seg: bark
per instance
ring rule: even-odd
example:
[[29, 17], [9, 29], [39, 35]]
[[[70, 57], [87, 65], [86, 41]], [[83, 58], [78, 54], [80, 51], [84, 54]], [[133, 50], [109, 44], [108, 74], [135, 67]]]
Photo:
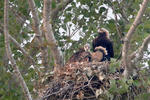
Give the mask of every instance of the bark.
[[48, 71], [50, 67], [49, 62], [48, 56], [49, 58], [48, 50], [47, 46], [45, 47], [41, 47], [42, 53], [41, 51], [41, 55], [42, 65], [45, 66], [45, 69], [44, 69], [46, 73], [47, 69]]
[[[20, 51], [23, 51], [21, 52], [25, 55], [23, 56], [26, 56], [29, 60], [34, 66], [36, 64], [34, 60], [22, 46], [21, 48], [21, 45], [17, 42], [15, 38], [13, 38], [9, 33], [8, 35], [10, 40], [18, 47]], [[2, 31], [1, 27], [0, 25], [0, 32], [2, 32], [3, 34], [3, 29]], [[3, 25], [2, 26], [3, 28]]]
[[24, 55], [29, 58], [32, 63], [36, 63], [35, 62], [32, 57], [28, 54], [24, 48], [20, 46], [20, 44], [10, 35], [9, 34], [9, 38], [19, 49], [20, 50], [21, 50]]
[[133, 58], [133, 63], [136, 63], [141, 60], [144, 54], [144, 51], [147, 50], [148, 46], [148, 45], [150, 42], [150, 34], [149, 36], [145, 38], [142, 44], [138, 49], [138, 50], [132, 53], [130, 57], [132, 61]]
[[40, 20], [39, 19], [37, 10], [34, 0], [28, 0], [29, 6], [33, 16], [32, 20], [33, 18], [32, 22], [33, 20], [33, 24], [34, 28], [33, 29], [36, 34], [36, 35], [38, 39], [40, 41], [38, 42], [42, 44], [42, 33], [40, 29]]
[[42, 63], [45, 67], [46, 69], [50, 67], [47, 60], [44, 59], [48, 59], [48, 55], [47, 57], [48, 53], [47, 46], [44, 46], [43, 42], [44, 44], [43, 40], [44, 38], [42, 36], [42, 32], [40, 28], [40, 20], [38, 16], [38, 13], [34, 0], [28, 0], [29, 6], [31, 10], [33, 17], [33, 27], [34, 25], [33, 29], [36, 34], [37, 40], [38, 40], [38, 44], [39, 44], [42, 55], [41, 54], [42, 59]]
[[27, 100], [32, 100], [32, 98], [27, 86], [18, 68], [18, 66], [17, 66], [15, 61], [13, 57], [12, 56], [11, 48], [10, 47], [9, 39], [8, 24], [8, 7], [9, 9], [8, 4], [9, 0], [5, 0], [4, 5], [4, 29], [5, 43], [6, 52], [8, 57], [10, 61], [12, 66], [13, 66], [14, 70], [14, 73], [16, 77], [18, 80], [18, 81], [22, 88], [24, 93]]
[[50, 10], [51, 12], [50, 4], [50, 0], [44, 0], [43, 16], [43, 26], [45, 34], [46, 39], [48, 43], [48, 45], [49, 45], [55, 61], [55, 66], [59, 67], [57, 66], [63, 66], [64, 65], [62, 53], [58, 46], [57, 42], [54, 36], [54, 34], [52, 28], [52, 24], [50, 22], [50, 18], [51, 20], [50, 15]]
[[146, 8], [146, 4], [147, 5], [149, 0], [143, 0], [143, 2], [141, 6], [139, 11], [138, 12], [138, 13], [132, 25], [129, 30], [124, 39], [124, 43], [122, 53], [122, 58], [123, 64], [125, 68], [125, 71], [124, 76], [127, 77], [132, 74], [131, 61], [131, 60], [128, 54], [130, 41], [134, 32], [136, 28], [139, 24]]

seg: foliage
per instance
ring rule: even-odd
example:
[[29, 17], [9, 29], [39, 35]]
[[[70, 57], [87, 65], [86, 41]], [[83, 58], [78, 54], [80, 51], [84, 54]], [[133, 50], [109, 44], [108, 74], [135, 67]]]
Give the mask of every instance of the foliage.
[[[97, 27], [103, 27], [107, 28], [110, 32], [110, 37], [114, 44], [115, 57], [110, 65], [110, 73], [113, 73], [120, 68], [120, 61], [116, 62], [116, 59], [119, 57], [122, 45], [122, 41], [119, 37], [117, 31], [115, 23], [115, 18], [113, 18], [113, 14], [110, 13], [113, 5], [114, 7], [114, 11], [118, 16], [118, 21], [117, 23], [120, 28], [122, 36], [126, 34], [130, 27], [139, 9], [139, 5], [141, 4], [142, 0], [109, 0], [113, 3], [111, 3], [107, 0], [73, 0], [64, 10], [60, 12], [53, 22], [53, 29], [55, 34], [55, 38], [56, 38], [60, 47], [63, 52], [66, 62], [70, 56], [85, 44], [88, 43], [91, 45], [93, 38], [97, 36]], [[51, 56], [51, 52], [48, 48], [49, 57], [48, 55], [49, 64], [51, 67], [49, 71], [44, 71], [45, 67], [40, 63], [41, 57], [39, 47], [34, 37], [34, 33], [32, 29], [31, 16], [30, 10], [28, 4], [26, 0], [10, 0], [9, 5], [10, 3], [9, 20], [9, 29], [10, 35], [16, 39], [34, 59], [36, 63], [36, 67], [33, 67], [28, 58], [24, 56], [11, 41], [11, 46], [14, 57], [20, 70], [23, 75], [28, 86], [33, 96], [37, 96], [35, 89], [40, 87], [38, 85], [53, 68], [54, 64], [54, 60]], [[4, 37], [3, 32], [3, 20], [4, 0], [1, 0], [0, 3], [0, 71], [1, 75], [0, 80], [0, 99], [9, 100], [24, 100], [23, 94], [18, 86], [16, 81], [13, 76], [13, 69], [10, 65], [5, 53]], [[128, 80], [124, 79], [116, 80], [110, 80], [110, 87], [106, 93], [109, 99], [112, 98], [120, 99], [119, 96], [125, 93], [133, 95], [129, 89], [132, 83], [137, 89], [138, 95], [134, 96], [138, 100], [142, 98], [146, 98], [144, 100], [148, 100], [149, 97], [150, 99], [148, 89], [150, 85], [150, 78], [149, 73], [150, 59], [144, 58], [137, 66], [139, 70], [138, 76], [138, 80], [134, 80], [132, 79]], [[148, 7], [146, 11], [144, 16], [142, 17], [142, 21], [136, 30], [133, 38], [131, 42], [132, 43], [130, 47], [132, 52], [136, 50], [142, 43], [144, 38], [150, 34], [150, 8]], [[39, 17], [42, 18], [42, 14], [43, 2], [42, 0], [35, 0], [36, 5], [39, 13]], [[52, 0], [52, 8], [55, 9], [59, 0]], [[148, 63], [148, 68], [143, 68], [145, 65], [145, 63]], [[149, 55], [149, 51], [146, 51], [147, 55]], [[47, 46], [46, 42], [43, 46]]]

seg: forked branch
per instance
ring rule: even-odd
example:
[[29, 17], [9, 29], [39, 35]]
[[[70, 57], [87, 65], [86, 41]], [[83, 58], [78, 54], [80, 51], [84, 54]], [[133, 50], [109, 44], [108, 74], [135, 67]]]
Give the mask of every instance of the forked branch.
[[143, 55], [144, 55], [144, 51], [148, 48], [148, 44], [150, 43], [150, 34], [149, 36], [145, 38], [142, 44], [138, 49], [138, 50], [132, 53], [130, 57], [132, 61], [133, 58], [134, 62], [135, 63], [142, 59]]
[[63, 66], [64, 65], [62, 53], [60, 49], [59, 50], [57, 42], [54, 36], [53, 29], [52, 31], [52, 26], [50, 22], [51, 19], [50, 14], [51, 8], [50, 4], [51, 4], [50, 0], [44, 0], [43, 16], [43, 26], [46, 39], [47, 40], [50, 47], [52, 53], [55, 60], [55, 66]]
[[122, 53], [122, 58], [123, 64], [125, 67], [125, 73], [124, 73], [126, 77], [130, 75], [131, 73], [132, 75], [132, 69], [130, 65], [131, 64], [131, 60], [129, 58], [129, 54], [128, 56], [129, 47], [128, 49], [130, 42], [130, 41], [133, 35], [136, 28], [139, 24], [146, 8], [146, 4], [147, 5], [149, 0], [143, 0], [143, 2], [140, 8], [140, 10], [139, 10], [137, 15], [132, 25], [129, 30], [124, 39], [124, 43]]
[[55, 19], [59, 12], [63, 10], [63, 8], [64, 10], [66, 6], [74, 0], [61, 0], [61, 1], [57, 6], [54, 10], [53, 8], [51, 15], [52, 19]]

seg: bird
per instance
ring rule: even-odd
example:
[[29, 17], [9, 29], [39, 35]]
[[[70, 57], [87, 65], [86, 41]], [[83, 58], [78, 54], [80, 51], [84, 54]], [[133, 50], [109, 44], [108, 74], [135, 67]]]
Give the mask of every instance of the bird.
[[97, 46], [99, 47], [96, 47], [94, 51], [96, 51], [91, 53], [92, 57], [92, 61], [95, 62], [101, 62], [106, 60], [105, 56], [108, 55], [106, 48], [105, 48], [101, 46]]
[[68, 63], [75, 62], [90, 62], [91, 60], [90, 46], [89, 44], [85, 44], [85, 45], [72, 55], [68, 61]]

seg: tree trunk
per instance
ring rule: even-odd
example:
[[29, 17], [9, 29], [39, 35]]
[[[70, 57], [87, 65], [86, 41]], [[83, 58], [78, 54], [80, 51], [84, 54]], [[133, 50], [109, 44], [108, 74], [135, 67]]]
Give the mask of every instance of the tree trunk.
[[122, 61], [125, 68], [125, 72], [124, 75], [125, 77], [129, 77], [132, 73], [133, 68], [132, 70], [131, 65], [131, 60], [128, 53], [129, 49], [130, 41], [134, 32], [136, 28], [140, 23], [142, 17], [146, 8], [146, 4], [147, 5], [149, 0], [144, 0], [140, 8], [140, 10], [139, 10], [137, 15], [132, 25], [129, 30], [124, 39], [124, 42], [122, 54]]
[[57, 42], [54, 36], [53, 29], [52, 31], [52, 26], [50, 22], [51, 19], [50, 14], [51, 11], [50, 6], [51, 2], [50, 4], [50, 0], [44, 0], [43, 16], [43, 25], [45, 36], [49, 46], [50, 46], [51, 51], [53, 55], [55, 62], [55, 66], [58, 66], [56, 67], [60, 66], [60, 67], [64, 65], [62, 52], [61, 51], [58, 46]]
[[32, 100], [32, 98], [27, 86], [19, 70], [17, 65], [16, 64], [15, 60], [12, 56], [12, 54], [9, 42], [9, 38], [8, 25], [8, 9], [9, 7], [8, 6], [9, 0], [5, 0], [4, 5], [4, 29], [5, 43], [6, 52], [8, 57], [10, 61], [12, 66], [13, 66], [14, 70], [14, 74], [18, 80], [18, 81], [22, 88], [24, 93], [27, 100]]

